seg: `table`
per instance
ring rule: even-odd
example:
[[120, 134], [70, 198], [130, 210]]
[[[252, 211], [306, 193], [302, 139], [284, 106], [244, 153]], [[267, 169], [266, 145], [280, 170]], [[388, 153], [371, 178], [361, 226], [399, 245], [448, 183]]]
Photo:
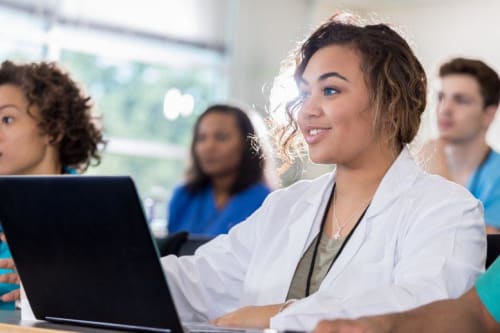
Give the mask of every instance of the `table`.
[[[68, 332], [95, 333], [123, 333], [124, 331], [113, 330], [109, 329], [103, 329], [91, 327], [52, 323], [44, 321], [21, 321], [21, 316], [20, 311], [10, 311], [0, 310], [0, 332], [5, 333], [38, 333], [59, 332], [63, 333], [62, 331]], [[4, 325], [6, 324], [12, 324], [10, 325]], [[10, 326], [15, 325], [17, 326]]]

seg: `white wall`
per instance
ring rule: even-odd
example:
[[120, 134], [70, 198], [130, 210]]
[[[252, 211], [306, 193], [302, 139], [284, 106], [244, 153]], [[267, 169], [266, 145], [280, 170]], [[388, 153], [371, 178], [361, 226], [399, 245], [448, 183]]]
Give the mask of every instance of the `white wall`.
[[268, 101], [268, 88], [279, 71], [280, 63], [294, 46], [296, 42], [304, 36], [311, 10], [310, 1], [304, 0], [240, 0], [234, 24], [235, 28], [230, 37], [231, 58], [229, 95], [231, 99], [235, 99], [250, 105], [255, 105], [258, 110], [262, 110]]

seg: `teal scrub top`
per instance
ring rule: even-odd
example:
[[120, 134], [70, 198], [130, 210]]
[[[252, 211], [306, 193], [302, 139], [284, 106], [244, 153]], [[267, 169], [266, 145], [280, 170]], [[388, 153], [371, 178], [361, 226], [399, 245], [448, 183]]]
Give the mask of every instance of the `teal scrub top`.
[[477, 293], [483, 304], [495, 320], [500, 324], [500, 256], [495, 261], [483, 275], [479, 277], [477, 281], [475, 286]]

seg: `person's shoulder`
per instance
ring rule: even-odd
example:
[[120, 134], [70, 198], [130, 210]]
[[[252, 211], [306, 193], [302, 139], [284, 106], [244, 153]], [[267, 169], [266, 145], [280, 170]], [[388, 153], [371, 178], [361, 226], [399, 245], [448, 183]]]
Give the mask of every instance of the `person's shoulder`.
[[270, 196], [294, 196], [301, 195], [299, 196], [305, 195], [307, 191], [315, 191], [320, 189], [324, 187], [326, 182], [328, 182], [333, 173], [329, 172], [317, 177], [313, 179], [305, 179], [299, 180], [292, 184], [284, 188], [279, 189], [272, 192]]
[[496, 151], [498, 150], [492, 149], [492, 155], [494, 159], [495, 157], [496, 161], [500, 161], [500, 152]]
[[253, 184], [248, 187], [241, 192], [240, 191], [240, 195], [245, 196], [255, 196], [264, 197], [268, 195], [272, 190], [264, 183], [260, 182]]
[[200, 201], [207, 200], [206, 190], [202, 190], [199, 192], [193, 193], [189, 191], [186, 184], [182, 184], [175, 187], [172, 191], [168, 205], [171, 212], [176, 211], [188, 210], [195, 203]]
[[448, 193], [449, 194], [453, 193], [459, 196], [464, 196], [468, 198], [474, 198], [472, 194], [463, 186], [457, 183], [438, 175], [432, 174], [426, 172], [422, 172], [416, 180], [415, 185], [412, 190], [420, 190], [425, 192], [432, 191], [433, 193], [440, 194]]
[[468, 203], [475, 206], [477, 204], [478, 200], [463, 186], [438, 175], [430, 174], [426, 172], [422, 172], [416, 179], [409, 192], [414, 199], [414, 200], [426, 202], [431, 201], [437, 201], [443, 204], [454, 202], [460, 202], [464, 204]]
[[192, 198], [196, 196], [196, 194], [188, 190], [187, 184], [181, 184], [173, 188], [171, 197], [171, 201], [175, 201], [180, 202], [187, 200], [191, 200]]
[[477, 171], [477, 173], [480, 173], [479, 182], [479, 190], [483, 195], [487, 195], [493, 193], [500, 193], [500, 153], [494, 150], [492, 150], [484, 165], [483, 166], [481, 171]]
[[246, 189], [246, 191], [261, 192], [271, 192], [271, 190], [269, 186], [262, 182], [258, 182], [251, 185]]
[[435, 232], [466, 232], [471, 237], [484, 233], [484, 213], [480, 201], [476, 198], [464, 187], [440, 176], [426, 173], [422, 171], [415, 179], [407, 190], [401, 194], [395, 204], [395, 209], [401, 209], [401, 218], [400, 222], [403, 227], [399, 229], [401, 233], [405, 237], [416, 234], [429, 235]]
[[175, 186], [172, 192], [172, 197], [177, 196], [185, 196], [189, 194], [189, 192], [187, 189], [187, 185], [185, 184], [181, 184], [176, 186]]
[[79, 175], [79, 174], [76, 168], [71, 167], [67, 166], [63, 166], [63, 174], [70, 175]]

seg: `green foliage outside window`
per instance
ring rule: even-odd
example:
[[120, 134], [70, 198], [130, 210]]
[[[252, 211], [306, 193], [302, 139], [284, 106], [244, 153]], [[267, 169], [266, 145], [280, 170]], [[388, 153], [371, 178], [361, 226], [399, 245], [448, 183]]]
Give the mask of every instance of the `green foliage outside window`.
[[[173, 186], [181, 182], [187, 161], [188, 149], [192, 135], [192, 128], [197, 116], [211, 103], [217, 98], [214, 83], [217, 74], [213, 68], [191, 66], [184, 68], [171, 68], [164, 65], [148, 64], [131, 61], [114, 61], [87, 54], [68, 51], [62, 51], [61, 63], [84, 88], [94, 101], [96, 114], [101, 115], [106, 139], [115, 137], [162, 143], [174, 144], [185, 148], [186, 154], [176, 159], [136, 156], [132, 154], [118, 154], [105, 151], [101, 165], [89, 169], [87, 173], [91, 174], [120, 175], [131, 175], [136, 183], [143, 198], [149, 196], [158, 196], [158, 187], [163, 188], [166, 195], [158, 200], [167, 200]], [[186, 117], [181, 116], [175, 120], [167, 120], [163, 113], [163, 97], [170, 88], [176, 88], [195, 97], [194, 113]]]

